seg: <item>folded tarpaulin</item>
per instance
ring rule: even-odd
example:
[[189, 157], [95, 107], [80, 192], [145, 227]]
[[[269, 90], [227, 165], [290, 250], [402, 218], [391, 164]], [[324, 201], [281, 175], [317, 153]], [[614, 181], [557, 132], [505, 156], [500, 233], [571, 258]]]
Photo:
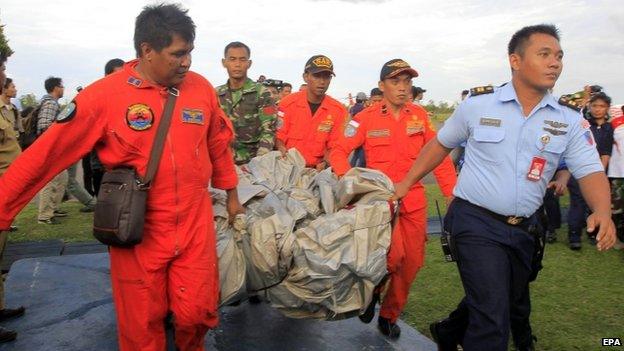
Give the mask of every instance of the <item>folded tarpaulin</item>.
[[238, 191], [246, 209], [245, 223], [237, 222], [234, 227], [227, 224], [227, 213], [225, 209], [225, 194], [221, 191], [212, 190], [216, 218], [222, 304], [232, 302], [248, 293], [265, 295], [272, 305], [288, 316], [298, 318], [339, 319], [359, 315], [370, 302], [374, 288], [386, 274], [386, 256], [390, 243], [392, 215], [388, 201], [393, 191], [393, 183], [382, 173], [371, 169], [353, 168], [338, 181], [329, 168], [320, 172], [305, 167], [303, 157], [292, 148], [284, 159], [279, 152], [272, 152], [252, 159], [250, 163], [240, 168]]

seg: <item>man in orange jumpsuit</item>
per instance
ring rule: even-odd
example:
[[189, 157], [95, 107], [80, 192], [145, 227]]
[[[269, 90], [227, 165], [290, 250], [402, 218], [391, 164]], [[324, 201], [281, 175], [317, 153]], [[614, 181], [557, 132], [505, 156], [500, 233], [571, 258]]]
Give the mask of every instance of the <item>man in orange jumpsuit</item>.
[[328, 166], [328, 153], [337, 139], [348, 112], [342, 104], [325, 94], [334, 75], [332, 61], [324, 55], [315, 55], [308, 60], [304, 69], [303, 78], [307, 85], [307, 89], [287, 96], [279, 103], [276, 139], [276, 149], [285, 154], [288, 149], [295, 148], [303, 155], [307, 167], [314, 167], [321, 170]]
[[237, 178], [229, 143], [233, 134], [231, 127], [219, 108], [214, 88], [201, 76], [189, 70], [196, 26], [186, 12], [175, 5], [162, 5], [147, 6], [137, 18], [134, 38], [138, 59], [125, 64], [122, 70], [106, 77], [85, 88], [59, 116], [56, 123], [16, 160], [0, 181], [0, 229], [8, 229], [14, 217], [49, 180], [94, 148], [107, 170], [122, 166], [134, 167], [144, 177], [151, 148], [168, 94], [179, 92], [158, 170], [149, 190], [143, 240], [140, 244], [130, 248], [110, 247], [111, 278], [116, 311], [120, 350], [164, 350], [166, 346], [163, 321], [170, 310], [174, 315], [175, 343], [178, 350], [202, 350], [206, 331], [218, 323], [219, 278], [212, 207], [207, 185], [228, 190], [228, 212], [232, 215], [242, 210], [236, 192]]
[[[351, 168], [346, 157], [359, 146], [363, 146], [366, 156], [367, 167], [382, 171], [394, 182], [400, 181], [408, 171], [422, 148], [430, 139], [435, 138], [435, 133], [424, 109], [409, 102], [409, 94], [411, 87], [411, 80], [419, 74], [404, 61], [397, 58], [386, 63], [381, 70], [379, 87], [383, 92], [384, 99], [359, 113], [356, 117], [345, 125], [344, 131], [330, 152], [330, 163], [334, 172], [340, 177]], [[418, 271], [424, 262], [424, 247], [426, 239], [426, 202], [423, 184], [417, 183], [412, 188], [401, 204], [399, 219], [393, 229], [391, 245], [387, 264], [390, 275], [390, 283], [384, 300], [382, 304], [378, 321], [380, 330], [384, 335], [394, 338], [400, 337], [400, 329], [396, 322], [406, 303], [410, 287]], [[451, 159], [447, 158], [434, 172], [436, 178], [445, 197], [450, 198], [456, 182], [456, 176]], [[374, 307], [380, 296], [377, 291], [370, 306], [359, 319], [368, 324], [374, 316]]]

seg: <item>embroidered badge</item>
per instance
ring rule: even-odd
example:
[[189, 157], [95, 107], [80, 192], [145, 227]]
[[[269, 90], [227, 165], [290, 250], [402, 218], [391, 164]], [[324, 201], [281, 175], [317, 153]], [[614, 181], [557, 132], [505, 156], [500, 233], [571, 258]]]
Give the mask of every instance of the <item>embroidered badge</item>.
[[543, 130], [546, 131], [555, 136], [563, 135], [567, 134], [567, 131], [563, 130], [556, 129], [545, 127], [543, 127]]
[[185, 123], [204, 125], [204, 115], [202, 110], [196, 109], [183, 109], [182, 112], [182, 122]]
[[150, 107], [145, 104], [140, 103], [138, 104], [134, 104], [128, 107], [126, 114], [126, 122], [130, 128], [138, 131], [142, 131], [151, 128], [153, 124], [154, 120], [154, 115]]
[[330, 132], [332, 128], [332, 124], [324, 122], [322, 123], [320, 123], [317, 129], [320, 132]]
[[421, 133], [424, 131], [424, 125], [422, 121], [416, 120], [411, 120], [406, 123], [406, 131], [407, 135], [411, 135]]
[[550, 126], [551, 127], [559, 129], [560, 128], [567, 128], [568, 126], [568, 124], [564, 123], [558, 121], [544, 120], [544, 124], [546, 124]]
[[76, 102], [72, 101], [59, 113], [56, 119], [56, 122], [60, 123], [64, 123], [70, 121], [75, 116], [76, 112]]
[[586, 140], [588, 144], [588, 145], [593, 146], [595, 143], [592, 132], [589, 130], [587, 130], [583, 135]]
[[590, 125], [589, 121], [588, 121], [585, 119], [584, 118], [581, 122], [581, 127], [584, 129], [590, 129]]
[[130, 76], [127, 81], [127, 83], [136, 87], [138, 87], [140, 86], [142, 81], [140, 79]]
[[501, 119], [489, 118], [481, 118], [479, 124], [483, 126], [487, 126], [500, 127], [501, 125]]
[[352, 137], [356, 135], [359, 124], [357, 121], [352, 120], [351, 119], [345, 127], [344, 134], [345, 137]]
[[381, 129], [377, 130], [371, 130], [367, 132], [367, 137], [372, 138], [390, 137], [390, 130], [388, 129]]

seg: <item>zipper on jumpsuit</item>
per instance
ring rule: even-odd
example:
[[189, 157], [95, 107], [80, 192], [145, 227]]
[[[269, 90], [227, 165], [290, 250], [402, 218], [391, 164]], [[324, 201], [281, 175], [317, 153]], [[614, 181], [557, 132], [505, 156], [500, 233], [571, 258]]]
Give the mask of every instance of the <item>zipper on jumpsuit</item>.
[[[168, 131], [166, 139], [169, 147], [170, 157], [172, 164], [174, 176], [174, 182], [175, 204], [175, 224], [174, 233], [175, 247], [174, 256], [178, 256], [179, 252], [179, 242], [177, 233], [178, 229], [179, 219], [179, 203], [178, 184], [177, 169], [174, 155], [173, 150], [173, 146], [171, 140], [170, 134]], [[165, 102], [167, 98], [167, 94], [166, 97], [162, 104], [163, 112], [165, 107]]]

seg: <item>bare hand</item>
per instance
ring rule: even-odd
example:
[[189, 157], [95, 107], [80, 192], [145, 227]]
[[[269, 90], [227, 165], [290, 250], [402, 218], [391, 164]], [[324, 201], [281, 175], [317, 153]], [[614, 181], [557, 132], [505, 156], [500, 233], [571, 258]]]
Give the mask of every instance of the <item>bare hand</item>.
[[548, 188], [550, 188], [554, 190], [554, 194], [558, 196], [560, 196], [564, 195], [564, 194], [567, 189], [567, 184], [559, 181], [554, 180], [556, 181], [552, 181], [548, 184]]
[[587, 219], [587, 233], [593, 232], [598, 227], [598, 232], [596, 236], [597, 242], [597, 247], [599, 251], [604, 251], [610, 249], [615, 244], [616, 240], [616, 233], [615, 226], [611, 218], [611, 214], [609, 213], [604, 214], [598, 213], [592, 213]]
[[316, 170], [320, 172], [320, 171], [324, 170], [327, 166], [327, 162], [326, 161], [322, 161], [318, 163], [315, 167]]
[[278, 146], [277, 149], [282, 155], [282, 158], [286, 158], [287, 157], [288, 149], [287, 151], [286, 147], [282, 146]]
[[227, 211], [228, 215], [228, 221], [231, 225], [238, 214], [245, 214], [245, 209], [240, 203], [237, 197], [235, 198], [228, 198], [228, 200], [226, 206]]
[[407, 195], [410, 189], [410, 186], [402, 182], [400, 182], [394, 184], [395, 191], [393, 195], [390, 200], [392, 201], [396, 201], [400, 199], [401, 199]]

